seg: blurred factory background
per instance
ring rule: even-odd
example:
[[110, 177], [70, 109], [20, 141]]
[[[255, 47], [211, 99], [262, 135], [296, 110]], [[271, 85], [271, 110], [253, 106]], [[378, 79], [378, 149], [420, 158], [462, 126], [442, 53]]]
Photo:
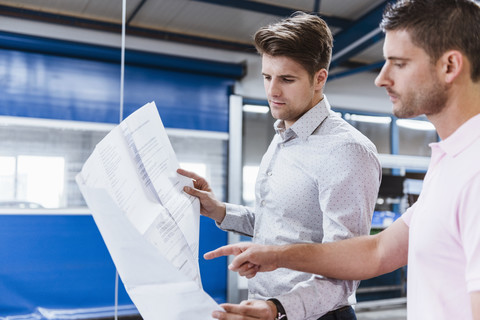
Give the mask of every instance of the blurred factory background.
[[[375, 87], [374, 80], [383, 62], [383, 35], [378, 25], [387, 0], [255, 0], [127, 0], [123, 110], [120, 108], [122, 5], [121, 0], [0, 0], [0, 319], [99, 319], [113, 316], [115, 267], [75, 182], [75, 177], [97, 143], [121, 120], [146, 103], [155, 101], [181, 166], [206, 176], [220, 200], [252, 205], [254, 198], [253, 187], [260, 160], [274, 133], [272, 126], [274, 121], [268, 111], [261, 74], [261, 60], [253, 48], [251, 37], [259, 27], [283, 18], [298, 10], [319, 13], [331, 27], [335, 39], [332, 64], [325, 92], [334, 110], [373, 141], [379, 151], [384, 175], [374, 216], [372, 232], [379, 232], [400, 216], [419, 194], [429, 159], [428, 143], [439, 140], [427, 118], [400, 120], [391, 115], [391, 105], [385, 90]], [[360, 309], [368, 310], [383, 309], [393, 305], [405, 306], [406, 267], [390, 274], [362, 282], [357, 294]], [[227, 258], [212, 261], [199, 260], [204, 288], [217, 302], [238, 302], [246, 297], [245, 281], [227, 272]], [[227, 243], [246, 239], [226, 234], [202, 216], [200, 235], [200, 254]], [[119, 299], [119, 314], [124, 317], [136, 317], [137, 311], [121, 285]]]

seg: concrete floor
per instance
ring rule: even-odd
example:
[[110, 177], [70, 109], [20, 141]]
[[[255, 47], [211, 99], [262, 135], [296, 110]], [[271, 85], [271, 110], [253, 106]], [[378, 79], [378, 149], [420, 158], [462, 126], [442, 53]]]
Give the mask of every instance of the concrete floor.
[[407, 320], [406, 302], [406, 298], [397, 298], [395, 299], [390, 299], [367, 302], [361, 302], [357, 304], [355, 308], [356, 312], [357, 320]]
[[374, 311], [368, 311], [358, 312], [356, 313], [357, 319], [358, 320], [405, 320], [407, 319], [407, 315], [406, 308], [399, 308], [395, 309], [391, 309]]

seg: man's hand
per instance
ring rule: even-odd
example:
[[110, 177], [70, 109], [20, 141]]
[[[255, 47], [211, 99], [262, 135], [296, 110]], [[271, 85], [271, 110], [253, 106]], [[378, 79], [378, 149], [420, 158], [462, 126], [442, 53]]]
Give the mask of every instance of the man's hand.
[[271, 320], [275, 319], [277, 311], [274, 303], [270, 301], [254, 300], [247, 301], [242, 301], [239, 305], [235, 304], [222, 304], [221, 306], [226, 312], [218, 311], [214, 311], [211, 316], [216, 319], [229, 320], [247, 320], [256, 319], [267, 320]]
[[194, 188], [185, 187], [183, 191], [190, 195], [197, 197], [199, 200], [201, 205], [200, 212], [201, 214], [210, 218], [214, 220], [219, 223], [222, 222], [226, 214], [226, 208], [225, 204], [217, 200], [207, 181], [203, 178], [192, 172], [181, 169], [177, 169], [177, 173], [190, 178], [193, 180]]
[[233, 244], [221, 247], [215, 250], [205, 253], [204, 258], [208, 260], [222, 256], [235, 255], [236, 257], [229, 266], [230, 270], [238, 272], [242, 276], [244, 276], [249, 279], [255, 276], [259, 272], [263, 272], [272, 271], [278, 268], [278, 257], [281, 247], [279, 246], [273, 246], [261, 245], [248, 242], [241, 242], [239, 243]]

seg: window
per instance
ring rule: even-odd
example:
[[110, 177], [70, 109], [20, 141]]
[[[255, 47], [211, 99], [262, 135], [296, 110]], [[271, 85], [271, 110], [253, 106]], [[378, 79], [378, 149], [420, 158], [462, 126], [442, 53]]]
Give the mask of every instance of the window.
[[22, 199], [28, 202], [37, 203], [46, 208], [57, 208], [63, 206], [64, 197], [63, 197], [65, 177], [65, 159], [61, 157], [35, 156], [18, 156], [17, 186], [17, 198]]
[[[75, 177], [97, 144], [115, 125], [35, 119], [0, 118], [0, 176], [0, 207], [33, 208], [70, 208], [87, 207], [75, 181]], [[186, 130], [166, 130], [174, 149], [181, 167], [187, 170], [192, 171], [207, 179], [219, 200], [226, 200], [226, 167], [227, 143], [228, 135], [215, 133], [207, 134], [198, 131]]]
[[85, 203], [75, 181], [75, 177], [95, 146], [113, 126], [109, 125], [91, 126], [89, 124], [37, 119], [21, 119], [5, 117], [0, 117], [0, 175], [1, 179], [0, 184], [0, 206], [22, 208], [45, 208], [84, 207]]

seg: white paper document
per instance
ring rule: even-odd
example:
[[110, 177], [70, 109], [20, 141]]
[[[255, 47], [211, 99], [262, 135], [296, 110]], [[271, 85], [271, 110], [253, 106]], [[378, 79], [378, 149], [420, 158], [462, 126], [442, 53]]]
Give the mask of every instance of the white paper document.
[[198, 263], [199, 225], [199, 200], [183, 192], [183, 187], [187, 185], [192, 186], [191, 180], [176, 173], [178, 162], [154, 102], [150, 102], [135, 112], [119, 124], [99, 143], [84, 165], [76, 180], [98, 227], [130, 297], [145, 320], [160, 319], [211, 319], [211, 311], [221, 309], [215, 301], [202, 289]]

